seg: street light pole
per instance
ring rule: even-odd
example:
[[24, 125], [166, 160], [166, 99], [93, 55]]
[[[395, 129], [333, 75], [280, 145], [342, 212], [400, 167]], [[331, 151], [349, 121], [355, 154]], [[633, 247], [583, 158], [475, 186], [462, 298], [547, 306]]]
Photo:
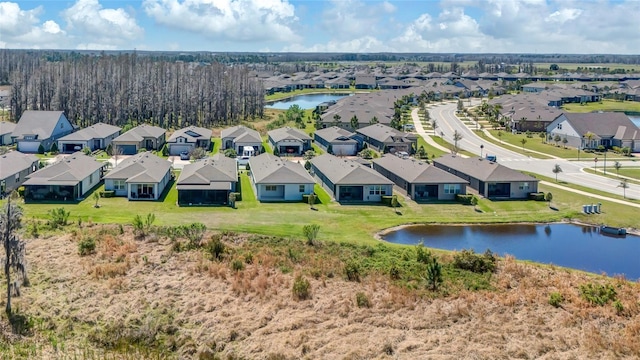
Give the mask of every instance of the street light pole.
[[481, 154], [480, 156], [482, 159], [483, 155], [483, 150], [484, 146], [482, 143], [480, 146]]

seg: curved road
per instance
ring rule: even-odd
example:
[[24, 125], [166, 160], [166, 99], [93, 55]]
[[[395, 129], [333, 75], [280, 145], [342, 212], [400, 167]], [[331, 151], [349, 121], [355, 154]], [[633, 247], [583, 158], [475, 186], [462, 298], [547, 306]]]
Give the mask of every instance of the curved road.
[[[477, 135], [454, 115], [457, 108], [457, 102], [437, 104], [429, 110], [431, 118], [436, 120], [438, 124], [437, 132], [441, 134], [448, 142], [453, 143], [453, 135], [456, 130], [462, 135], [462, 139], [458, 142], [458, 147], [472, 153], [480, 155], [481, 151], [480, 144], [484, 147], [482, 154], [496, 155], [498, 162], [513, 169], [541, 174], [555, 179], [555, 175], [552, 171], [555, 164], [559, 164], [562, 170], [558, 175], [558, 180], [591, 188], [623, 196], [623, 189], [619, 187], [620, 181], [584, 172], [582, 169], [586, 167], [593, 167], [593, 162], [579, 162], [562, 159], [550, 159], [546, 160], [536, 159], [520, 154], [486, 141]], [[626, 191], [626, 197], [632, 199], [640, 199], [640, 186], [630, 183]], [[602, 161], [597, 164], [602, 167]]]

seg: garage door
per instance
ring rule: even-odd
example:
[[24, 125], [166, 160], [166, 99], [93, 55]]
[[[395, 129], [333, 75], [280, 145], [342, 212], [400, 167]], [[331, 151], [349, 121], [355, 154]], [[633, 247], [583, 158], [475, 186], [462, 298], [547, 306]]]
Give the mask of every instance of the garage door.
[[134, 145], [118, 145], [117, 147], [120, 152], [121, 150], [122, 155], [135, 155], [136, 153], [136, 146]]
[[38, 142], [19, 142], [18, 145], [18, 151], [24, 152], [27, 153], [37, 153], [40, 143]]
[[355, 148], [355, 144], [351, 145], [338, 145], [332, 146], [332, 151], [334, 155], [339, 156], [346, 156], [355, 155], [356, 151]]
[[173, 156], [177, 156], [181, 154], [180, 153], [184, 151], [189, 152], [192, 150], [192, 147], [188, 145], [176, 145], [170, 144], [169, 147], [169, 154]]
[[65, 143], [63, 144], [62, 145], [62, 151], [65, 153], [71, 153], [82, 150], [83, 146], [83, 144], [75, 143], [77, 144], [69, 143]]

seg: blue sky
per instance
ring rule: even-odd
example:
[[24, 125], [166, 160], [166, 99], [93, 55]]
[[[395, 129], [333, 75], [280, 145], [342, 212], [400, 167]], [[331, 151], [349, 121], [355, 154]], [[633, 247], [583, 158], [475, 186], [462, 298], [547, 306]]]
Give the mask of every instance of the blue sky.
[[0, 48], [102, 49], [107, 50], [128, 49], [190, 51], [346, 52], [547, 53], [597, 53], [640, 54], [640, 0], [436, 0], [414, 1], [343, 0], [327, 1], [305, 0], [150, 0], [135, 1], [120, 0], [0, 1]]

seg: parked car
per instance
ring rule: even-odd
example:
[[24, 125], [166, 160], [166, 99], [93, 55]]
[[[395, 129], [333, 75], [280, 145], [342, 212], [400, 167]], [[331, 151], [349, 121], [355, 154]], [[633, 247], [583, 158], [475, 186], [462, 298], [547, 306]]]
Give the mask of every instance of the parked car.
[[189, 152], [185, 151], [184, 151], [180, 153], [180, 159], [183, 160], [188, 160], [190, 159], [190, 155]]

